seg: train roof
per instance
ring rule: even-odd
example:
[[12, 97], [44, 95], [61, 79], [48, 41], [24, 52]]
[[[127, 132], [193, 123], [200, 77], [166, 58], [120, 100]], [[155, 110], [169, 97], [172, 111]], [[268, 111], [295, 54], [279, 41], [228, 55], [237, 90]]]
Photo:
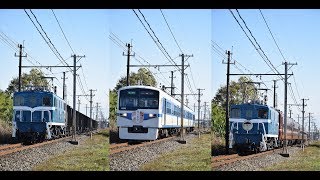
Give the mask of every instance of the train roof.
[[138, 85], [134, 85], [130, 86], [125, 86], [119, 89], [118, 91], [126, 89], [140, 88], [149, 89], [160, 91], [163, 91], [160, 89], [152, 86]]
[[43, 94], [52, 95], [62, 100], [62, 98], [58, 96], [58, 95], [53, 92], [49, 91], [37, 90], [25, 90], [27, 91], [14, 92], [14, 95], [23, 94]]
[[252, 106], [265, 107], [273, 109], [276, 109], [273, 107], [268, 105], [256, 103], [244, 103], [240, 104], [235, 104], [231, 105], [232, 107], [247, 106]]

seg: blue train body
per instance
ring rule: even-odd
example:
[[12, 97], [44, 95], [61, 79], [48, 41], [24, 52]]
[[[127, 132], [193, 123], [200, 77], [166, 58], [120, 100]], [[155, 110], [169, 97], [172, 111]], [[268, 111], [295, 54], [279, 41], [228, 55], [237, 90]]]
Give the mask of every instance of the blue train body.
[[66, 122], [65, 101], [52, 92], [41, 90], [26, 90], [28, 91], [15, 92], [13, 96], [14, 101], [13, 108], [14, 112], [13, 117], [13, 128], [12, 137], [15, 137], [23, 141], [31, 141], [47, 139], [58, 137], [65, 135]]
[[279, 143], [279, 129], [281, 113], [277, 110], [272, 107], [266, 105], [254, 103], [246, 103], [248, 104], [232, 105], [231, 108], [230, 115], [230, 119], [229, 148], [234, 148], [240, 151], [263, 151], [267, 150], [271, 148], [278, 147]]

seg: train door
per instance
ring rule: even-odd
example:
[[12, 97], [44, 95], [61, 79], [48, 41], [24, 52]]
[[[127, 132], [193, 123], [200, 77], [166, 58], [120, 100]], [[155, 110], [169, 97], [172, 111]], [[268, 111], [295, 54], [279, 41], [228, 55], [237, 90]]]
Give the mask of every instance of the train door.
[[166, 125], [166, 117], [167, 105], [167, 101], [164, 97], [163, 100], [164, 101], [162, 101], [164, 105], [163, 107], [163, 111], [164, 121], [163, 125]]

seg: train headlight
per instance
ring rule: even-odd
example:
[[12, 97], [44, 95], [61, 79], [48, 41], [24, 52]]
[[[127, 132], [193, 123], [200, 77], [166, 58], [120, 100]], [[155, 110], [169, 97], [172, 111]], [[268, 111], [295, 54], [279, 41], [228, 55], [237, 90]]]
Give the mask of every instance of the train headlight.
[[149, 114], [149, 116], [150, 118], [155, 117], [156, 117], [156, 114]]
[[20, 114], [16, 114], [16, 119], [20, 120]]
[[120, 113], [120, 116], [125, 117], [127, 117], [127, 113]]

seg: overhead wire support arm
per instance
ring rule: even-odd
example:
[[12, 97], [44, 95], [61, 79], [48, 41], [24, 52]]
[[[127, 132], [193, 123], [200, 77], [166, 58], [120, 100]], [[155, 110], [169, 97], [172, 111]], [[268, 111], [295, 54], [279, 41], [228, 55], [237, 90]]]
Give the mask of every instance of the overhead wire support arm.
[[[54, 68], [69, 67], [75, 67], [73, 66], [20, 66], [23, 68]], [[75, 66], [78, 68], [83, 67], [81, 65], [79, 66]]]
[[[170, 67], [179, 66], [183, 66], [181, 65], [128, 65], [131, 67], [156, 67], [154, 68], [159, 67]], [[191, 65], [184, 65], [184, 67], [188, 67]]]
[[[236, 73], [232, 74], [228, 74], [231, 75], [253, 75], [257, 76], [268, 75], [286, 75], [284, 74], [267, 74], [269, 73], [263, 74], [239, 74]], [[293, 73], [291, 74], [286, 74], [289, 75], [293, 75]]]

